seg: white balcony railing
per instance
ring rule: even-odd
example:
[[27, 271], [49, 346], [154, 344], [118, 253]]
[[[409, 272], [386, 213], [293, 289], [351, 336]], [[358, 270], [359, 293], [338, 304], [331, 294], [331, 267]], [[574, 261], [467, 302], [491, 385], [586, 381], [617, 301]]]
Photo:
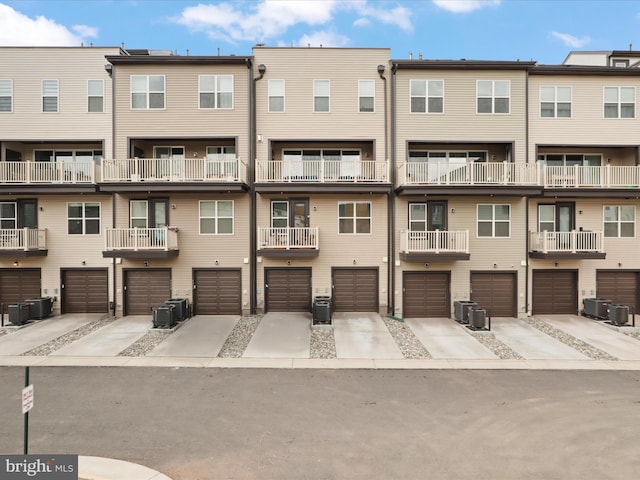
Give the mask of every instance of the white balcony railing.
[[92, 161], [83, 161], [79, 162], [69, 161], [45, 162], [15, 161], [4, 161], [0, 163], [0, 183], [5, 184], [39, 184], [56, 183], [73, 184], [80, 183], [84, 184], [89, 183], [96, 183], [96, 163]]
[[256, 182], [260, 183], [273, 182], [302, 182], [321, 183], [326, 182], [330, 183], [339, 182], [351, 183], [360, 182], [389, 182], [389, 169], [388, 162], [382, 161], [343, 160], [335, 161], [331, 160], [295, 161], [281, 160], [283, 161], [256, 161]]
[[155, 181], [194, 182], [215, 182], [226, 181], [231, 182], [242, 181], [244, 177], [238, 158], [231, 158], [214, 159], [208, 158], [172, 158], [150, 159], [146, 158], [120, 159], [111, 159], [103, 160], [101, 166], [101, 177], [103, 182], [132, 182]]
[[402, 184], [461, 185], [540, 185], [540, 168], [534, 164], [503, 162], [471, 162], [467, 163], [449, 162], [406, 162], [399, 166], [399, 176], [398, 181]]
[[258, 249], [319, 249], [319, 232], [318, 227], [293, 227], [271, 228], [266, 228], [258, 227]]
[[607, 165], [603, 166], [544, 166], [543, 186], [546, 188], [569, 187], [578, 188], [590, 187], [605, 188], [640, 188], [640, 166], [616, 166]]
[[178, 250], [178, 242], [177, 231], [168, 227], [162, 227], [160, 228], [110, 228], [106, 229], [106, 243], [105, 248], [107, 251], [116, 250], [127, 250], [131, 251], [148, 250]]
[[0, 250], [22, 250], [26, 251], [33, 250], [42, 250], [46, 249], [46, 229], [25, 228], [27, 227], [19, 229], [0, 229]]
[[401, 231], [401, 251], [408, 253], [443, 253], [447, 252], [454, 253], [469, 253], [469, 234], [468, 230], [462, 231], [446, 231], [437, 230], [433, 231]]
[[596, 252], [600, 253], [604, 252], [603, 239], [603, 232], [582, 231], [556, 232], [542, 231], [544, 232], [530, 232], [530, 245], [531, 251], [545, 253], [554, 252], [552, 253], [562, 252], [567, 253]]

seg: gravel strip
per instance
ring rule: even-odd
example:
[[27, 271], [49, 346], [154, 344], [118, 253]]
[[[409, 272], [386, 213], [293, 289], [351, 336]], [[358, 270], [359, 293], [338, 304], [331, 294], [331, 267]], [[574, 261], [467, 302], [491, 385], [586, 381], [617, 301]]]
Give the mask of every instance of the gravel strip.
[[112, 322], [116, 318], [106, 316], [105, 317], [78, 328], [53, 340], [21, 354], [21, 356], [46, 356], [59, 349], [83, 337]]
[[315, 328], [311, 330], [310, 351], [310, 358], [315, 359], [333, 359], [337, 358], [334, 333], [333, 328]]
[[493, 333], [489, 332], [478, 332], [470, 331], [471, 335], [482, 344], [490, 350], [501, 359], [524, 359], [524, 358], [501, 341], [497, 339]]
[[630, 331], [622, 330], [625, 334], [634, 338], [640, 340], [640, 331]]
[[169, 336], [173, 332], [151, 329], [142, 337], [118, 354], [118, 356], [138, 357], [143, 356], [152, 350]]
[[405, 359], [431, 359], [432, 357], [428, 351], [411, 330], [409, 326], [406, 323], [392, 319], [388, 317], [383, 317], [385, 324], [391, 335], [400, 349]]
[[247, 347], [251, 339], [261, 320], [262, 316], [242, 316], [225, 342], [218, 355], [221, 358], [240, 358]]
[[560, 330], [541, 320], [530, 317], [526, 321], [535, 328], [586, 355], [591, 358], [597, 360], [617, 360], [619, 359], [575, 337]]

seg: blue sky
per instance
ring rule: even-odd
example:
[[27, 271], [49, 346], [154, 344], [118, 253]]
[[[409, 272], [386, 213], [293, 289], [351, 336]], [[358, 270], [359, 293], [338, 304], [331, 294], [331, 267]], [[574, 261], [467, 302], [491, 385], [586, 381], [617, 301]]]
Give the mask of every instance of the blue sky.
[[373, 47], [391, 48], [391, 58], [404, 59], [412, 53], [414, 58], [442, 59], [535, 60], [542, 64], [560, 64], [571, 50], [627, 50], [632, 43], [635, 50], [640, 50], [640, 0], [583, 1], [579, 0], [430, 0], [391, 1], [379, 0], [282, 0], [224, 1], [202, 0], [185, 1], [129, 0], [24, 0], [14, 1], [0, 0], [0, 45], [74, 45], [119, 46], [168, 50], [183, 55], [250, 55], [252, 46], [258, 43], [274, 46]]

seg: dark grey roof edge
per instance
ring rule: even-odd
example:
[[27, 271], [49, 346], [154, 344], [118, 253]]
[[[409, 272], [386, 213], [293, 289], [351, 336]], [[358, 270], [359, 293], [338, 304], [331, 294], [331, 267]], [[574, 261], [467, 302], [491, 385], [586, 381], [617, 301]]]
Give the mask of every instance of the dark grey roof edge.
[[503, 70], [508, 70], [529, 69], [536, 65], [536, 61], [505, 61], [483, 60], [468, 60], [464, 59], [456, 60], [396, 60], [392, 59], [391, 62], [396, 69], [480, 69]]
[[191, 56], [169, 55], [108, 55], [104, 57], [112, 64], [179, 64], [247, 64], [252, 62], [252, 56]]

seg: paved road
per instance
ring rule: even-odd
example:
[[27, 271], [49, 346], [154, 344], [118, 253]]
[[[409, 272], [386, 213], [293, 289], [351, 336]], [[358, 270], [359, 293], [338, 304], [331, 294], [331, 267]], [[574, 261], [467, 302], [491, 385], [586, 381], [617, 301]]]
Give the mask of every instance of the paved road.
[[[640, 372], [596, 371], [280, 370], [240, 369], [35, 367], [30, 370], [35, 389], [35, 406], [30, 416], [31, 453], [71, 453], [106, 456], [139, 463], [161, 471], [176, 480], [341, 479], [563, 479], [598, 480], [636, 478], [640, 468], [639, 420], [640, 416]], [[20, 391], [23, 385], [23, 368], [1, 367], [0, 376], [0, 453], [22, 453], [22, 417], [20, 413]]]

